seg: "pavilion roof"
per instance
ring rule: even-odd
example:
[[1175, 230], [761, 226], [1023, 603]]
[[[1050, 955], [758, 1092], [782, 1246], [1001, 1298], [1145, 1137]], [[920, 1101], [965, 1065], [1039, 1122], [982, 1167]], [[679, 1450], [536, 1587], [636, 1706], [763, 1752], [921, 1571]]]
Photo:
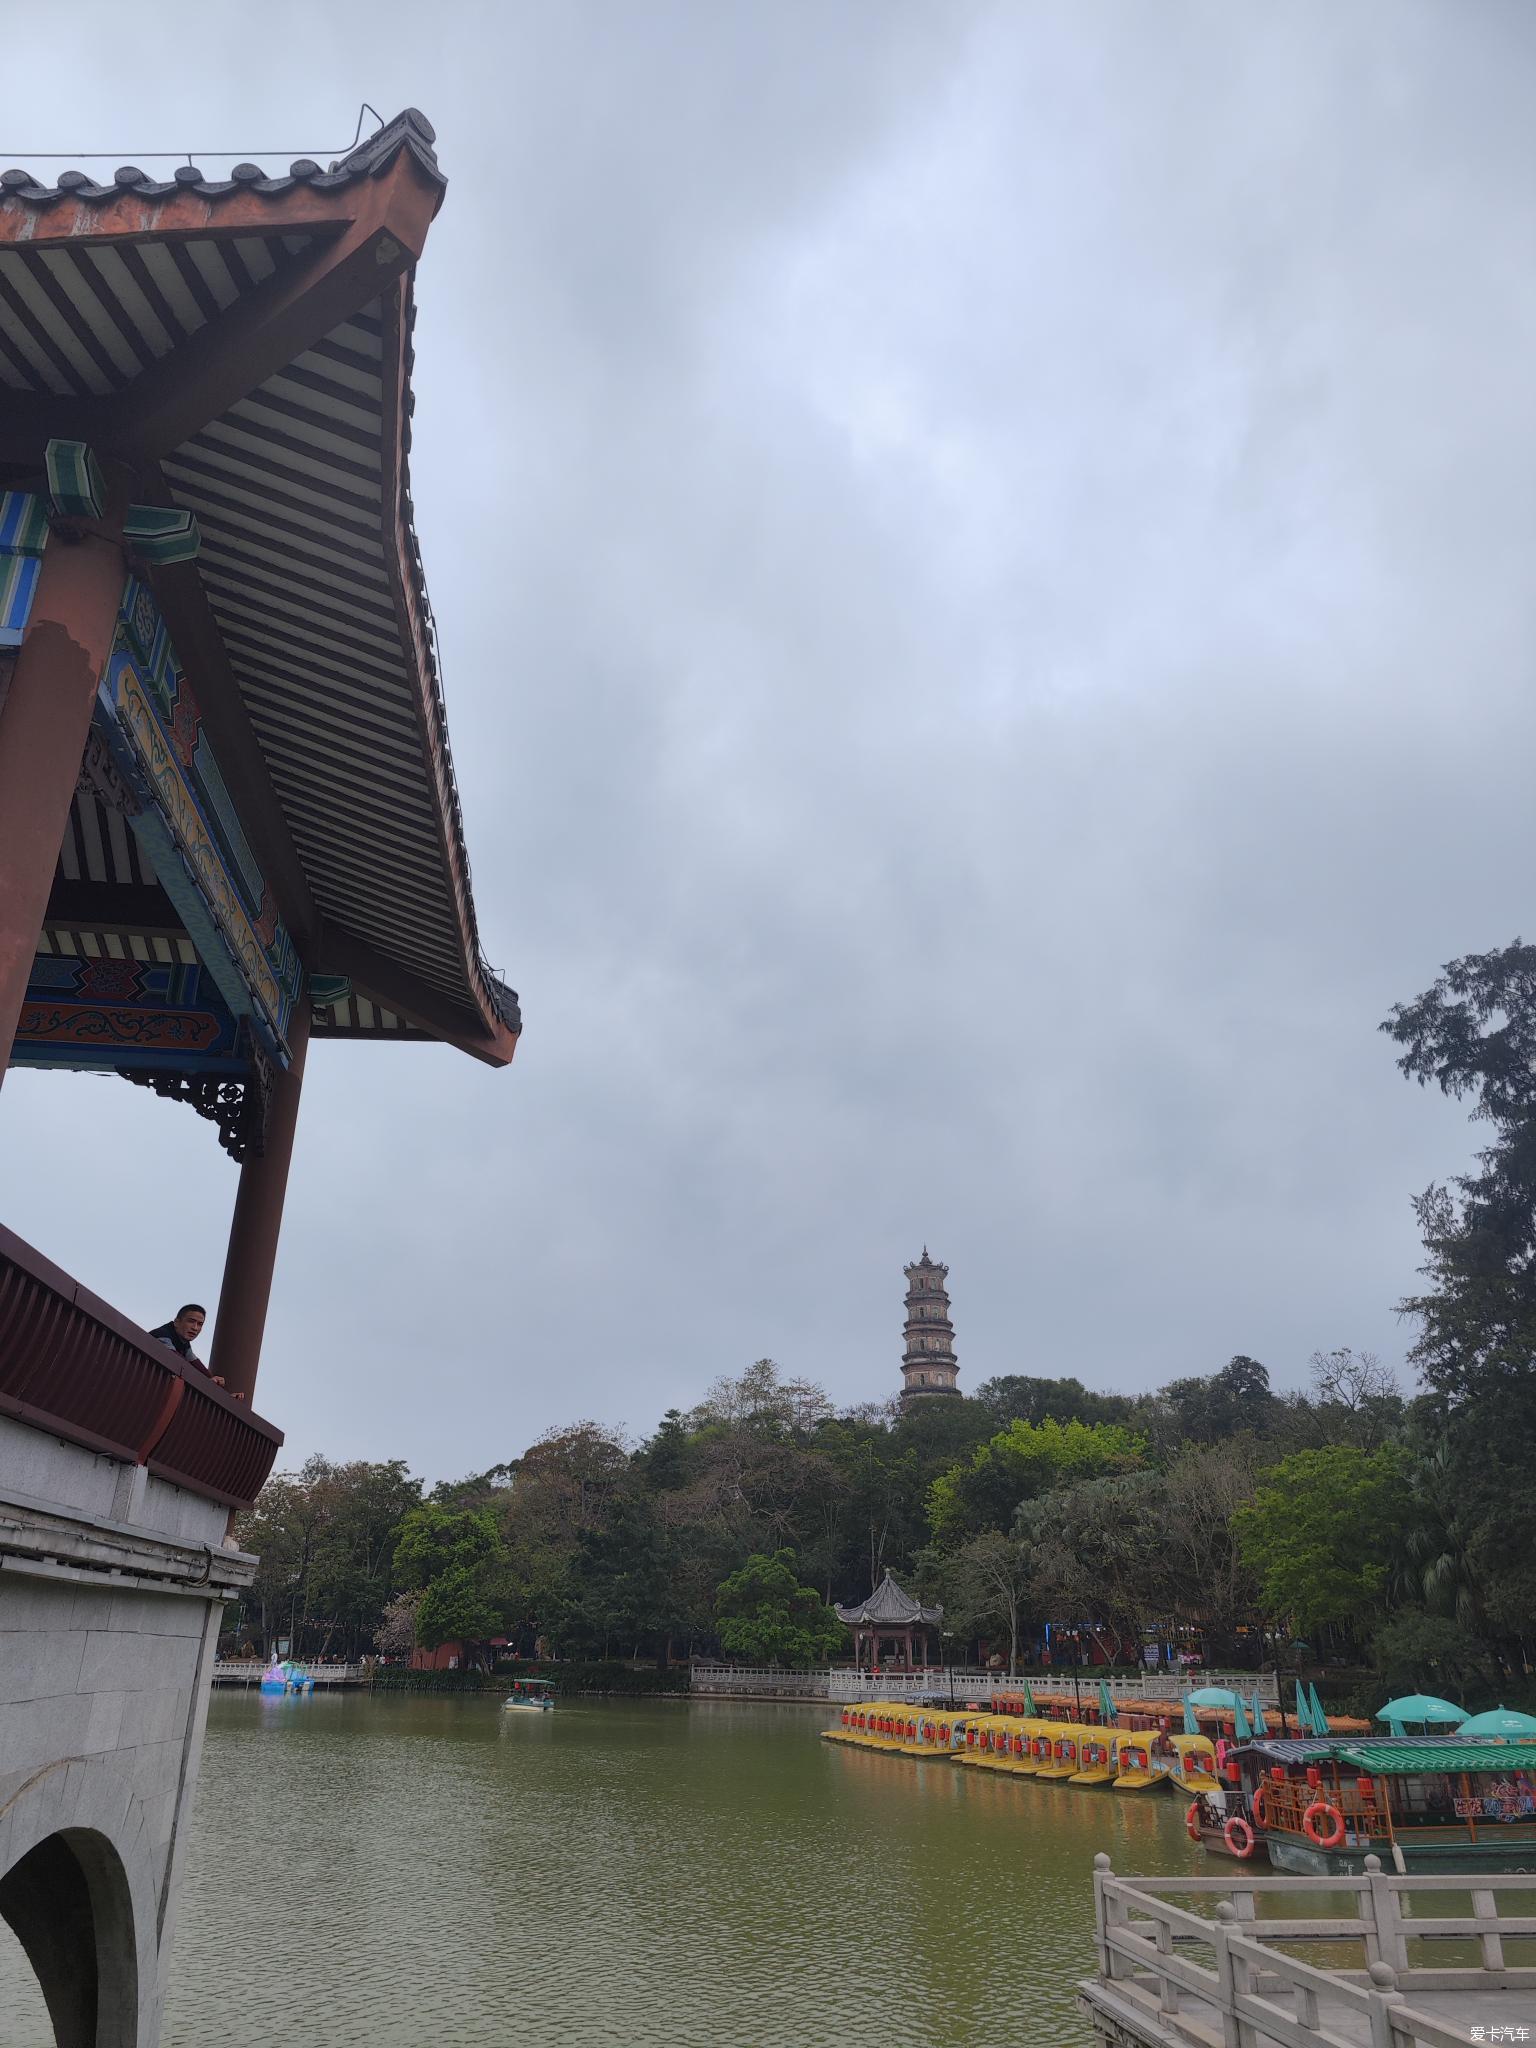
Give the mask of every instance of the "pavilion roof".
[[853, 1606], [835, 1608], [839, 1618], [849, 1625], [905, 1626], [911, 1624], [936, 1625], [942, 1621], [943, 1606], [926, 1607], [901, 1588], [888, 1568], [880, 1584], [863, 1603]]
[[[285, 920], [313, 973], [347, 978], [352, 988], [315, 1026], [342, 1035], [434, 1036], [504, 1064], [521, 1028], [516, 996], [487, 966], [481, 949], [409, 479], [414, 268], [445, 189], [429, 122], [410, 109], [329, 168], [302, 159], [274, 178], [247, 164], [216, 180], [187, 165], [162, 182], [126, 166], [108, 183], [67, 171], [51, 186], [15, 169], [0, 174], [0, 489], [34, 489], [48, 438], [78, 439], [135, 474], [139, 499], [193, 511], [203, 543], [196, 560], [147, 572], [236, 808]], [[143, 877], [115, 858], [86, 794], [77, 812], [72, 932], [133, 928], [127, 888], [149, 912]]]

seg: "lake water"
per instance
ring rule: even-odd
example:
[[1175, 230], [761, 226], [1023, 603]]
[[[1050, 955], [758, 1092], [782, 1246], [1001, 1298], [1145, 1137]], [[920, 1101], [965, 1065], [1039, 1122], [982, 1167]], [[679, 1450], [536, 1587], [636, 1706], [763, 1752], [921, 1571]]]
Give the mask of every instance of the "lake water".
[[[854, 2041], [909, 2048], [1078, 2048], [1087, 2032], [1073, 2010], [1073, 1982], [1092, 1971], [1091, 1863], [1102, 1848], [1122, 1873], [1173, 1874], [1211, 1868], [1184, 1834], [1179, 1798], [1058, 1786], [843, 1748], [817, 1739], [831, 1715], [803, 1707], [661, 1702], [570, 1704], [544, 1716], [501, 1713], [495, 1700], [353, 1694], [280, 1700], [214, 1695], [173, 1957], [164, 2048], [263, 2048], [294, 2039], [348, 2048], [506, 2048], [830, 2048]], [[0, 1926], [0, 2038], [11, 2048], [52, 2048], [42, 2002], [14, 1940]]]

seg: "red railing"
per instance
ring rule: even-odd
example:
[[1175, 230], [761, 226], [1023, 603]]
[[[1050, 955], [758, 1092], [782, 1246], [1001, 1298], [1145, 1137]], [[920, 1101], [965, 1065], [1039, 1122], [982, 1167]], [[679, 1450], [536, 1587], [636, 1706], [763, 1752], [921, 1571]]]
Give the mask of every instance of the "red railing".
[[154, 1340], [11, 1232], [0, 1226], [0, 1411], [92, 1450], [149, 1467], [151, 1472], [205, 1497], [240, 1507], [254, 1502], [283, 1440], [281, 1431], [244, 1408], [168, 1347]]

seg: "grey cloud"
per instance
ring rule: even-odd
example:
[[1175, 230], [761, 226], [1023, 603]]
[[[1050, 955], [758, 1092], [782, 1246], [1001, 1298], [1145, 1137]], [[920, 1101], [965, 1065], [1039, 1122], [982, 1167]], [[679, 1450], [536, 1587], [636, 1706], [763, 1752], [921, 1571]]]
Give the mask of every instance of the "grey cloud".
[[[115, 141], [128, 97], [154, 133], [294, 128], [331, 133], [354, 90], [364, 24], [369, 98], [428, 110], [451, 185], [420, 276], [415, 472], [483, 930], [525, 1000], [528, 1034], [508, 1076], [431, 1049], [326, 1048], [314, 1058], [261, 1395], [298, 1452], [402, 1454], [433, 1476], [513, 1454], [546, 1424], [586, 1412], [639, 1427], [763, 1351], [856, 1401], [895, 1385], [902, 1263], [925, 1241], [951, 1264], [963, 1385], [1014, 1368], [1137, 1387], [1249, 1350], [1294, 1384], [1312, 1349], [1344, 1341], [1402, 1355], [1393, 1312], [1418, 1256], [1407, 1196], [1476, 1141], [1458, 1111], [1405, 1086], [1374, 1023], [1449, 957], [1529, 927], [1535, 271], [1528, 125], [1534, 38], [1520, 6], [1318, 3], [1273, 12], [1218, 6], [449, 8], [426, 43], [417, 13], [331, 9], [323, 57], [305, 78], [231, 71], [242, 29], [218, 20], [183, 78], [117, 43], [96, 77], [63, 79], [40, 29], [15, 57], [36, 120]], [[232, 1176], [203, 1128], [122, 1088], [13, 1075], [0, 1105], [4, 1216], [124, 1307], [146, 1313], [215, 1277]], [[151, 1194], [131, 1207], [83, 1161], [105, 1154]]]

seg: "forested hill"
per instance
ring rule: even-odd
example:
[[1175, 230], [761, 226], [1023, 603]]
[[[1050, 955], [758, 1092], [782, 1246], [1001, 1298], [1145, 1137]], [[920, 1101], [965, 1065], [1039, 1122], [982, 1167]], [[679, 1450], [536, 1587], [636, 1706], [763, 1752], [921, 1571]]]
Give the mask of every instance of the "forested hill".
[[1424, 1390], [1409, 1399], [1375, 1359], [1343, 1348], [1314, 1356], [1307, 1393], [1276, 1394], [1264, 1366], [1246, 1356], [1143, 1395], [1092, 1392], [1072, 1378], [1001, 1376], [966, 1397], [836, 1412], [821, 1390], [762, 1360], [632, 1445], [590, 1420], [556, 1431], [492, 1469], [426, 1493], [405, 1462], [333, 1464], [322, 1458], [271, 1480], [239, 1533], [263, 1559], [254, 1600], [235, 1625], [263, 1648], [283, 1634], [304, 1654], [494, 1640], [570, 1655], [736, 1653], [796, 1663], [824, 1658], [844, 1639], [826, 1604], [867, 1594], [887, 1566], [946, 1609], [947, 1649], [964, 1658], [981, 1638], [1010, 1658], [1030, 1651], [1048, 1622], [1074, 1628], [1114, 1661], [1191, 1630], [1212, 1663], [1320, 1651], [1371, 1663], [1392, 1690], [1481, 1693], [1522, 1688], [1536, 1606], [1536, 971], [1536, 948], [1516, 942], [1450, 963], [1434, 986], [1383, 1022], [1405, 1076], [1467, 1101], [1490, 1135], [1472, 1170], [1415, 1198], [1424, 1242], [1423, 1291], [1402, 1304]]
[[[493, 1636], [571, 1656], [683, 1654], [720, 1647], [720, 1588], [750, 1560], [792, 1551], [794, 1576], [826, 1602], [862, 1596], [887, 1567], [945, 1606], [957, 1658], [982, 1637], [1003, 1653], [1028, 1650], [1046, 1621], [1091, 1626], [1111, 1659], [1134, 1662], [1146, 1632], [1198, 1628], [1209, 1660], [1258, 1660], [1261, 1628], [1309, 1629], [1356, 1653], [1396, 1630], [1404, 1654], [1478, 1659], [1498, 1635], [1498, 1583], [1483, 1588], [1483, 1612], [1458, 1614], [1460, 1560], [1446, 1565], [1451, 1503], [1427, 1404], [1408, 1405], [1376, 1361], [1344, 1350], [1315, 1357], [1308, 1394], [1275, 1395], [1263, 1367], [1247, 1357], [1140, 1397], [1092, 1393], [1072, 1379], [1000, 1377], [969, 1398], [837, 1413], [820, 1390], [761, 1360], [686, 1414], [670, 1411], [638, 1447], [589, 1421], [550, 1434], [504, 1465], [427, 1492], [403, 1464], [309, 1462], [299, 1474], [274, 1477], [241, 1535], [263, 1558], [250, 1624], [321, 1655]], [[806, 1644], [826, 1654], [842, 1634]]]

